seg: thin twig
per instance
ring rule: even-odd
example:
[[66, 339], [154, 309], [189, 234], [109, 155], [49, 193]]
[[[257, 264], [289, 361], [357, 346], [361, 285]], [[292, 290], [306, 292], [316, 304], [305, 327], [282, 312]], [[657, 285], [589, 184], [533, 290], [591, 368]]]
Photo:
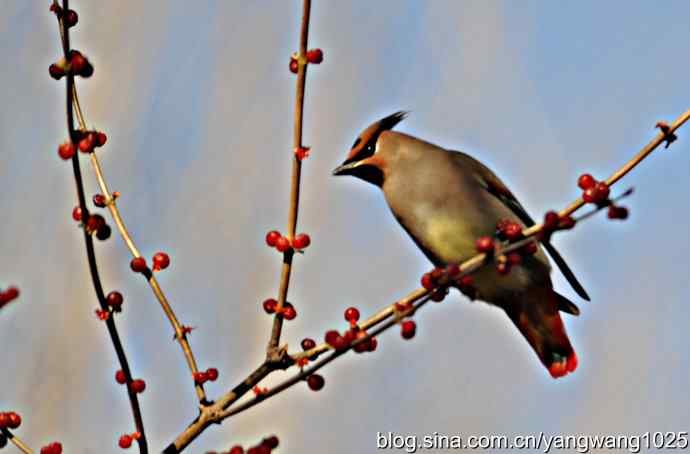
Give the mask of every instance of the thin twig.
[[[179, 321], [153, 273], [144, 274], [156, 298], [176, 333], [174, 337], [179, 342], [192, 376], [199, 370], [192, 350], [182, 325]], [[106, 204], [116, 225], [121, 237], [133, 257], [142, 257], [125, 225], [114, 198], [107, 185], [96, 153], [90, 153], [90, 160], [101, 191], [106, 200]], [[72, 96], [74, 109], [82, 132], [87, 131], [87, 128], [79, 101], [76, 87], [74, 87]], [[206, 396], [202, 385], [194, 382], [195, 389], [199, 402], [206, 403]]]
[[[293, 151], [302, 147], [302, 132], [304, 99], [307, 69], [306, 55], [307, 49], [311, 0], [304, 0], [300, 39], [300, 46], [297, 58], [298, 68], [296, 87], [295, 112], [295, 118], [293, 136]], [[291, 247], [284, 254], [278, 297], [278, 302], [270, 339], [267, 349], [267, 356], [271, 357], [273, 353], [278, 347], [282, 330], [283, 318], [281, 310], [287, 299], [291, 270], [294, 253]], [[298, 218], [301, 171], [301, 161], [296, 154], [293, 155], [289, 213], [288, 214], [288, 237], [291, 242], [294, 237]]]
[[352, 349], [359, 344], [367, 341], [388, 329], [396, 325], [401, 318], [412, 316], [420, 308], [429, 301], [429, 293], [413, 301], [411, 308], [407, 309], [397, 317], [388, 321], [350, 344], [347, 348], [340, 350], [336, 350], [328, 356], [316, 362], [311, 366], [303, 369], [296, 375], [286, 380], [264, 393], [257, 395], [248, 401], [231, 408], [217, 415], [218, 421], [237, 414], [252, 407], [261, 402], [285, 390], [309, 376], [313, 374], [326, 365]]
[[[84, 238], [91, 277], [101, 310], [107, 311], [108, 307], [98, 269], [92, 235], [84, 228]], [[125, 375], [129, 385], [132, 381], [131, 373], [126, 355], [115, 324], [114, 319], [111, 315], [105, 322], [121, 368]], [[76, 92], [74, 77], [71, 71], [68, 71], [66, 82], [66, 96], [67, 126], [70, 139], [73, 144], [77, 144], [78, 134], [74, 127], [73, 96]], [[141, 412], [137, 396], [130, 386], [126, 386], [136, 428], [141, 435], [138, 439], [138, 443], [141, 454], [146, 454], [148, 449]], [[84, 218], [88, 213], [85, 197], [82, 177], [77, 153], [72, 158], [73, 170], [80, 208]], [[69, 37], [69, 30], [61, 15], [57, 15], [65, 60], [69, 61], [70, 52]], [[69, 11], [69, 0], [63, 0], [62, 11]], [[82, 119], [80, 111], [78, 118]], [[53, 2], [57, 6], [57, 0]]]

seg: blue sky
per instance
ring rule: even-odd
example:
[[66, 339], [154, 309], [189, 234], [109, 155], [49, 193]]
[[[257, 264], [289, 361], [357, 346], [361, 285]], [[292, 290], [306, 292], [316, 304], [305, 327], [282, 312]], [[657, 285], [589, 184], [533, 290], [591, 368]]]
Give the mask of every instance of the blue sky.
[[[487, 163], [507, 182], [535, 218], [577, 197], [576, 178], [583, 171], [606, 177], [653, 137], [656, 120], [673, 118], [688, 109], [690, 64], [685, 56], [689, 2], [499, 2], [462, 1], [407, 2], [393, 1], [314, 2], [309, 46], [324, 49], [325, 63], [308, 71], [304, 142], [314, 150], [305, 165], [299, 230], [311, 233], [312, 245], [297, 261], [289, 295], [300, 315], [285, 327], [285, 340], [294, 350], [304, 336], [320, 338], [328, 328], [343, 327], [342, 310], [354, 304], [366, 315], [412, 290], [429, 264], [395, 222], [378, 190], [353, 179], [333, 179], [329, 171], [343, 160], [356, 135], [371, 122], [401, 108], [413, 112], [397, 129], [446, 147], [465, 151]], [[140, 248], [148, 257], [161, 248], [172, 255], [172, 268], [159, 278], [181, 320], [198, 328], [190, 338], [201, 367], [218, 367], [222, 378], [206, 388], [216, 397], [239, 381], [261, 360], [271, 324], [259, 303], [277, 292], [280, 258], [262, 244], [265, 231], [286, 225], [295, 78], [287, 70], [290, 53], [297, 48], [301, 5], [298, 1], [252, 2], [135, 2], [115, 2], [71, 2], [80, 15], [73, 44], [93, 60], [96, 75], [78, 86], [89, 125], [105, 130], [110, 139], [100, 154], [109, 185], [122, 193], [120, 208]], [[690, 246], [687, 201], [690, 161], [685, 129], [674, 146], [656, 154], [624, 180], [622, 187], [635, 186], [627, 223], [611, 223], [601, 215], [555, 241], [593, 298], [591, 303], [579, 302], [583, 315], [565, 321], [581, 362], [576, 374], [554, 382], [503, 313], [484, 304], [471, 304], [457, 294], [419, 314], [417, 338], [405, 343], [394, 330], [381, 337], [376, 354], [344, 358], [325, 369], [326, 387], [316, 395], [301, 385], [203, 434], [190, 452], [225, 449], [233, 442], [248, 444], [277, 432], [284, 452], [375, 452], [375, 432], [471, 434], [626, 434], [687, 430], [690, 363], [687, 304]], [[69, 217], [75, 198], [71, 172], [54, 151], [65, 138], [64, 86], [49, 79], [46, 68], [60, 53], [57, 29], [46, 2], [6, 1], [0, 23], [0, 51], [4, 56], [0, 96], [0, 213], [0, 286], [18, 284], [22, 300], [0, 312], [1, 359], [10, 372], [1, 374], [0, 408], [16, 409], [25, 419], [19, 435], [35, 447], [59, 438], [70, 453], [112, 452], [119, 434], [133, 430], [126, 396], [114, 381], [115, 355], [97, 318], [81, 236]], [[126, 307], [119, 324], [135, 374], [148, 380], [142, 404], [152, 451], [162, 448], [195, 417], [195, 397], [178, 347], [170, 341], [171, 331], [148, 288], [128, 270], [129, 257], [122, 241], [115, 237], [97, 247], [106, 288], [122, 290]], [[578, 301], [563, 279], [554, 273], [555, 288]], [[83, 164], [90, 194], [97, 190], [87, 160]]]

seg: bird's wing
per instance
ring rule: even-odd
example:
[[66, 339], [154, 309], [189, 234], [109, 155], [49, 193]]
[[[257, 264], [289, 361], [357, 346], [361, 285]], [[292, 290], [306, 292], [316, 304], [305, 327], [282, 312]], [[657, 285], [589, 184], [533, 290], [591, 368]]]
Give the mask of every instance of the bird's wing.
[[[468, 155], [460, 152], [455, 153], [463, 166], [471, 167], [477, 177], [484, 188], [514, 212], [517, 217], [529, 227], [534, 225], [535, 222], [504, 183], [487, 167], [480, 162]], [[590, 301], [590, 297], [560, 254], [550, 242], [542, 242], [544, 247], [554, 261], [561, 272], [578, 295], [585, 300]]]

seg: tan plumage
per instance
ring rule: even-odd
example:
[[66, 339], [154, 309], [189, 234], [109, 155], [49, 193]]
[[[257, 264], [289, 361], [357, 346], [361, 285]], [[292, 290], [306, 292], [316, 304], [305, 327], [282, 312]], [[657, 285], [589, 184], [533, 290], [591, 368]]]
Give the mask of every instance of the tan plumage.
[[[371, 125], [359, 136], [345, 162], [333, 172], [337, 175], [352, 175], [381, 187], [388, 205], [398, 221], [432, 263], [437, 266], [459, 263], [475, 254], [475, 240], [481, 236], [494, 234], [497, 222], [507, 218], [524, 226], [534, 223], [510, 191], [491, 170], [467, 154], [448, 150], [408, 135], [390, 130], [406, 116], [404, 112], [398, 112]], [[473, 275], [478, 298], [503, 308], [534, 349], [543, 363], [556, 378], [576, 369], [577, 358], [571, 346], [560, 318], [559, 310], [579, 314], [576, 306], [553, 290], [549, 274], [551, 269], [543, 249], [539, 248], [537, 254], [527, 257], [506, 276], [499, 275], [494, 266], [483, 267]], [[583, 298], [588, 299], [587, 294], [553, 246], [545, 244], [546, 249], [574, 288]]]

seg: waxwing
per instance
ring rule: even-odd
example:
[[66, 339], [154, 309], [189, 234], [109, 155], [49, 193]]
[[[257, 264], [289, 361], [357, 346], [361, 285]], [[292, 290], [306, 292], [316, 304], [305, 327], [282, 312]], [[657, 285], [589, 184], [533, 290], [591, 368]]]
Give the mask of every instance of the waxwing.
[[[504, 183], [484, 165], [465, 153], [445, 149], [403, 133], [391, 131], [406, 116], [406, 112], [397, 112], [368, 126], [355, 141], [346, 160], [333, 171], [333, 175], [351, 175], [380, 187], [394, 216], [420, 249], [437, 268], [460, 263], [476, 254], [476, 239], [496, 233], [497, 221], [507, 219], [527, 227], [535, 223]], [[486, 266], [475, 272], [473, 285], [476, 298], [502, 308], [529, 343], [554, 378], [565, 375], [577, 368], [577, 358], [566, 333], [559, 311], [579, 315], [577, 306], [553, 290], [548, 259], [544, 253], [545, 249], [577, 293], [584, 299], [589, 300], [588, 295], [560, 255], [550, 243], [544, 241], [535, 255], [527, 256], [506, 275], [500, 275], [494, 266]]]

